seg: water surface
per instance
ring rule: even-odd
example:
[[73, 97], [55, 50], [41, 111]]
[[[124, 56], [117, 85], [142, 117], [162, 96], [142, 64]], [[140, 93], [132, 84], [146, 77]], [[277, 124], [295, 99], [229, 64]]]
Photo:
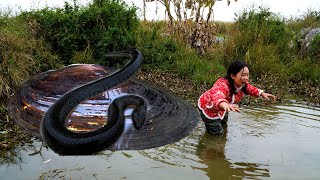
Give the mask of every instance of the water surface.
[[[0, 161], [5, 163], [0, 164], [0, 179], [129, 179], [245, 179], [318, 179], [320, 175], [320, 145], [319, 141], [320, 129], [320, 107], [312, 107], [299, 103], [289, 103], [291, 104], [273, 105], [265, 107], [241, 107], [242, 113], [230, 112], [228, 125], [225, 136], [218, 137], [206, 134], [203, 122], [200, 122], [196, 128], [190, 135], [176, 143], [157, 148], [138, 151], [104, 151], [95, 156], [59, 156], [49, 149], [42, 147], [42, 143], [36, 139], [32, 144], [27, 144], [16, 149], [17, 157], [9, 162], [4, 159]], [[40, 150], [40, 153], [35, 153]]]

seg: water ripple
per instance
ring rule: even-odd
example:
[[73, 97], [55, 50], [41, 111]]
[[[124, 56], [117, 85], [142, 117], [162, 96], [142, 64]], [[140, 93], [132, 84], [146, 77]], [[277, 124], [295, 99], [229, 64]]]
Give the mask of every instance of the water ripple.
[[36, 154], [40, 148], [41, 142], [33, 142], [34, 148], [27, 144], [21, 149], [17, 149], [17, 159], [11, 163], [0, 165], [0, 179], [18, 179], [22, 177], [26, 179], [37, 179], [41, 177], [61, 177], [67, 179], [178, 179], [186, 180], [191, 179], [318, 179], [320, 175], [320, 146], [318, 138], [320, 133], [320, 108], [307, 106], [307, 105], [295, 103], [260, 107], [243, 107], [241, 113], [230, 112], [228, 125], [225, 129], [225, 136], [213, 136], [206, 133], [204, 124], [201, 120], [194, 131], [188, 136], [177, 142], [162, 147], [139, 151], [103, 151], [98, 156], [80, 157], [60, 157], [50, 150], [42, 147], [41, 154]]

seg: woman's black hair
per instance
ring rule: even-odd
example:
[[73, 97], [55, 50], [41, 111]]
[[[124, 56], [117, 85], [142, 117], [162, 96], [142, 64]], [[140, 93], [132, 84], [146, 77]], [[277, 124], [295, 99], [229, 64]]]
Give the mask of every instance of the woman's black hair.
[[[234, 85], [234, 81], [231, 76], [231, 75], [235, 75], [239, 72], [245, 67], [249, 67], [248, 66], [244, 61], [238, 60], [233, 62], [229, 65], [229, 66], [227, 70], [227, 75], [225, 77], [228, 81], [230, 85], [231, 89], [230, 88], [231, 97], [233, 94], [237, 94], [237, 93], [236, 89]], [[246, 85], [242, 88], [242, 91], [246, 94], [248, 94], [247, 90]]]

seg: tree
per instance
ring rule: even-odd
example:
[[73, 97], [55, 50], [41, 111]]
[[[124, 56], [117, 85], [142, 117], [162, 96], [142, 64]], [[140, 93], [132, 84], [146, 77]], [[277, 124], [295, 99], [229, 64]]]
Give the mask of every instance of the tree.
[[146, 20], [146, 0], [143, 0], [143, 16], [145, 22]]
[[[187, 37], [189, 45], [197, 50], [199, 54], [203, 54], [211, 43], [212, 39], [212, 33], [207, 32], [210, 27], [209, 23], [210, 19], [213, 15], [213, 7], [215, 2], [224, 0], [143, 0], [146, 2], [150, 2], [157, 1], [161, 3], [165, 7], [169, 20], [169, 24], [175, 31], [177, 30], [182, 33]], [[230, 5], [230, 0], [226, 0], [228, 5]], [[191, 26], [189, 22], [194, 22]], [[203, 17], [206, 15], [206, 18]], [[234, 0], [235, 2], [238, 0]]]

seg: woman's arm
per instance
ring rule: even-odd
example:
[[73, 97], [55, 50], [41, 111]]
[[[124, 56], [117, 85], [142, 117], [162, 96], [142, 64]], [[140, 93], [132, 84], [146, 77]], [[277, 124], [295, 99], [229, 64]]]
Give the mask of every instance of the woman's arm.
[[262, 90], [261, 90], [254, 86], [248, 83], [247, 84], [247, 90], [248, 94], [252, 96], [258, 97], [262, 96], [261, 97], [267, 100], [270, 100], [271, 97], [273, 100], [274, 101], [276, 101], [276, 96], [273, 95], [269, 93], [267, 93]]
[[[214, 108], [219, 109], [220, 109], [219, 105], [219, 104], [223, 102], [228, 103], [228, 100], [226, 98], [229, 93], [229, 87], [227, 83], [229, 83], [223, 78], [219, 78], [215, 83], [212, 88], [208, 91], [212, 103], [213, 103]], [[223, 109], [223, 108], [221, 109], [222, 111]]]
[[259, 95], [262, 97], [267, 100], [271, 100], [269, 99], [272, 98], [274, 102], [275, 100], [276, 102], [277, 97], [269, 93], [266, 93], [262, 91], [263, 92]]
[[230, 89], [229, 84], [227, 80], [222, 78], [218, 80], [210, 90], [210, 94], [211, 100], [213, 103], [214, 108], [226, 111], [231, 111], [240, 112], [239, 107], [235, 104], [230, 104], [226, 98], [226, 97], [230, 95]]

